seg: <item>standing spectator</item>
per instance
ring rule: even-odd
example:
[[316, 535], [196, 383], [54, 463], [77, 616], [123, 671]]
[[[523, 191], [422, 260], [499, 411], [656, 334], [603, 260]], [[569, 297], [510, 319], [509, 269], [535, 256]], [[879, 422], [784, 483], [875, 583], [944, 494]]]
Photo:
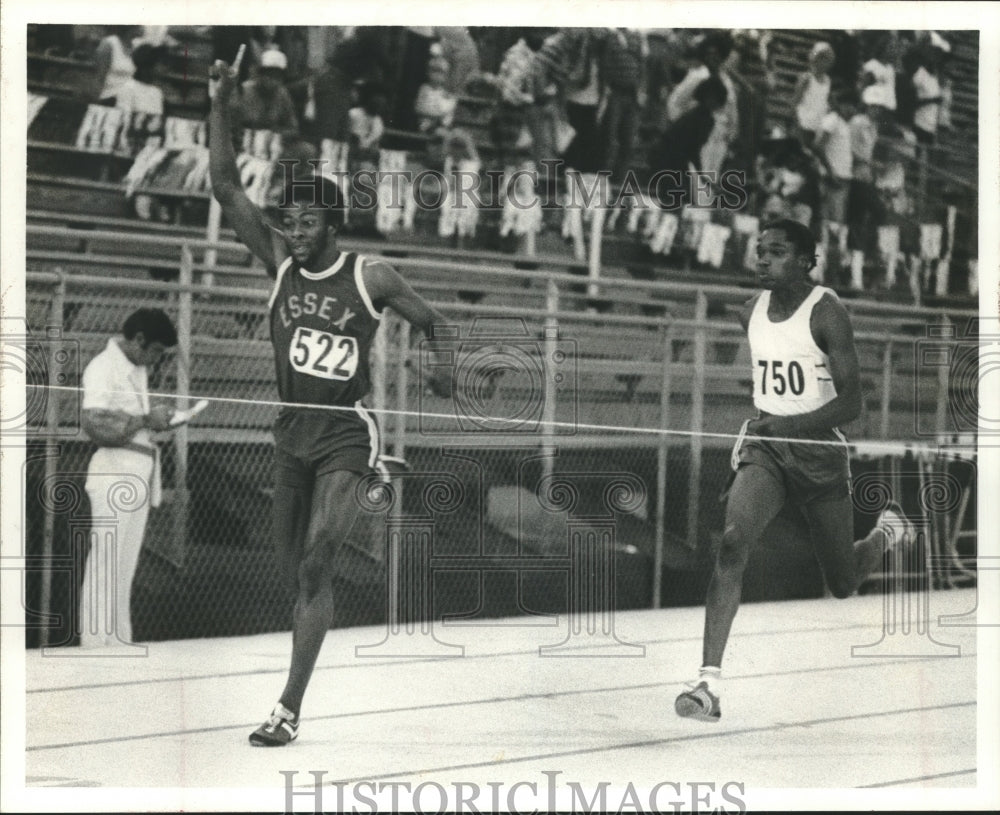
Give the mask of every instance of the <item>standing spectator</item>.
[[527, 112], [534, 99], [533, 65], [535, 52], [542, 46], [542, 39], [536, 32], [530, 31], [504, 53], [497, 75], [489, 78], [499, 91], [499, 100], [490, 121], [491, 137], [500, 154], [500, 164], [513, 162], [522, 131], [527, 127]]
[[[817, 135], [816, 148], [826, 172], [823, 184], [823, 194], [821, 203], [822, 229], [821, 237], [822, 255], [826, 258], [831, 238], [837, 238], [840, 259], [846, 258], [847, 247], [846, 216], [848, 194], [853, 173], [853, 159], [851, 147], [851, 130], [849, 122], [853, 115], [855, 104], [847, 88], [838, 88], [834, 95], [833, 108], [824, 116]], [[825, 262], [822, 268], [830, 268]]]
[[567, 167], [585, 173], [597, 172], [601, 167], [601, 145], [598, 124], [598, 111], [601, 100], [601, 53], [605, 42], [596, 29], [586, 29], [581, 32], [577, 45], [577, 52], [572, 61], [572, 69], [567, 83], [566, 96], [566, 113], [568, 121], [574, 130], [574, 136], [564, 154]]
[[860, 83], [861, 87], [861, 102], [867, 106], [877, 106], [894, 113], [897, 107], [896, 92], [896, 72], [888, 56], [891, 40], [884, 32], [876, 32], [869, 44], [866, 60], [862, 66]]
[[[89, 463], [86, 487], [94, 518], [114, 518], [117, 523], [113, 552], [96, 535], [85, 566], [80, 605], [81, 647], [98, 647], [132, 642], [130, 604], [132, 583], [140, 555], [150, 504], [158, 505], [159, 468], [158, 453], [150, 432], [169, 430], [173, 411], [166, 405], [149, 406], [147, 369], [159, 361], [166, 348], [177, 345], [177, 334], [168, 316], [160, 309], [142, 308], [125, 319], [121, 336], [110, 338], [105, 349], [88, 364], [83, 375], [82, 427], [90, 439], [99, 446]], [[115, 494], [124, 488], [134, 490], [134, 500], [124, 502]]]
[[715, 114], [726, 102], [727, 91], [725, 85], [718, 76], [709, 76], [696, 87], [692, 96], [695, 105], [669, 126], [650, 156], [650, 166], [659, 177], [656, 185], [655, 194], [660, 206], [670, 211], [677, 211], [683, 206], [691, 203], [690, 169], [697, 166], [703, 146], [715, 127]]
[[817, 134], [829, 109], [828, 101], [831, 83], [830, 71], [835, 57], [832, 47], [827, 42], [817, 42], [813, 47], [809, 59], [809, 70], [800, 75], [794, 93], [794, 101], [797, 121], [801, 137], [806, 146], [812, 146], [816, 141]]
[[314, 114], [312, 124], [312, 139], [318, 147], [326, 140], [339, 143], [347, 141], [348, 115], [351, 105], [352, 86], [351, 79], [342, 62], [346, 49], [342, 43], [333, 50], [328, 57], [323, 68], [312, 80], [312, 95], [314, 107]]
[[882, 106], [869, 104], [851, 118], [849, 124], [850, 130], [852, 161], [852, 180], [849, 188], [847, 216], [848, 226], [848, 246], [851, 251], [851, 287], [859, 290], [863, 288], [863, 271], [865, 255], [874, 252], [877, 247], [877, 229], [883, 218], [882, 207], [874, 186], [874, 152], [878, 136], [880, 119], [885, 114]]
[[614, 180], [621, 181], [631, 162], [633, 145], [638, 127], [640, 110], [645, 105], [645, 61], [648, 50], [643, 34], [635, 30], [616, 28], [608, 33], [604, 50], [601, 129], [605, 144], [604, 157], [604, 169], [610, 171]]
[[136, 68], [132, 58], [133, 39], [141, 29], [137, 26], [105, 26], [106, 36], [99, 42], [95, 55], [94, 88], [92, 95], [100, 104], [115, 107], [117, 95], [134, 75]]
[[[556, 158], [558, 154], [558, 129], [562, 116], [562, 103], [561, 95], [572, 69], [571, 62], [576, 50], [574, 46], [580, 35], [578, 31], [564, 29], [549, 36], [535, 54], [532, 66], [533, 83], [532, 104], [528, 110], [528, 126], [531, 133], [534, 159], [539, 163]], [[548, 179], [553, 185], [555, 179]]]
[[285, 55], [279, 50], [272, 48], [264, 51], [261, 57], [257, 78], [244, 82], [238, 99], [234, 101], [235, 113], [234, 119], [238, 127], [257, 130], [269, 130], [285, 137], [298, 136], [299, 126], [291, 97], [283, 84], [287, 62]]
[[697, 170], [719, 172], [728, 150], [728, 146], [737, 135], [739, 125], [737, 88], [724, 66], [733, 51], [733, 38], [727, 31], [714, 31], [706, 35], [698, 44], [695, 51], [696, 63], [670, 95], [667, 104], [668, 116], [673, 123], [696, 104], [693, 96], [694, 90], [702, 81], [710, 76], [717, 76], [727, 88], [726, 103], [715, 112], [715, 126], [703, 149]]
[[461, 26], [445, 26], [435, 27], [434, 31], [439, 41], [443, 56], [449, 66], [445, 86], [449, 93], [457, 97], [463, 93], [468, 83], [480, 74], [480, 62], [478, 48], [467, 27]]
[[457, 103], [456, 97], [446, 87], [450, 67], [442, 54], [440, 44], [432, 47], [431, 57], [427, 69], [427, 81], [420, 86], [414, 105], [414, 111], [416, 116], [417, 128], [421, 133], [433, 133], [442, 127], [447, 128], [451, 126]]
[[915, 108], [913, 114], [913, 125], [915, 134], [920, 144], [933, 145], [936, 141], [943, 99], [942, 85], [939, 80], [940, 69], [945, 55], [950, 49], [949, 44], [934, 31], [929, 43], [918, 45], [917, 67], [911, 78], [915, 94]]

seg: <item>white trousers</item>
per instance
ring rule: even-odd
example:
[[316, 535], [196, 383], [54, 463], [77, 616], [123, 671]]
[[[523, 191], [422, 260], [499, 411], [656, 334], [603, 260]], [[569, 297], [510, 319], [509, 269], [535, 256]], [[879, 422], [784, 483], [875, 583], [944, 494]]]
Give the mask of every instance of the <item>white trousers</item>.
[[97, 472], [92, 460], [86, 486], [92, 512], [91, 547], [87, 557], [81, 593], [79, 622], [82, 647], [100, 647], [132, 643], [130, 605], [132, 584], [140, 554], [150, 506], [153, 458], [139, 454], [131, 454], [132, 473]]

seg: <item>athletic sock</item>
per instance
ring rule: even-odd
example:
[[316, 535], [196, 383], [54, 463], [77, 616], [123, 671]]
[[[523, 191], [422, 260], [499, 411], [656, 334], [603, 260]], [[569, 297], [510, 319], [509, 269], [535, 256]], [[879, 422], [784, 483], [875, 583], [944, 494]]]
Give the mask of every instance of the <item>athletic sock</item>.
[[720, 696], [722, 682], [721, 677], [721, 668], [713, 666], [702, 666], [699, 670], [699, 674], [698, 681], [706, 683], [710, 692], [717, 696]]

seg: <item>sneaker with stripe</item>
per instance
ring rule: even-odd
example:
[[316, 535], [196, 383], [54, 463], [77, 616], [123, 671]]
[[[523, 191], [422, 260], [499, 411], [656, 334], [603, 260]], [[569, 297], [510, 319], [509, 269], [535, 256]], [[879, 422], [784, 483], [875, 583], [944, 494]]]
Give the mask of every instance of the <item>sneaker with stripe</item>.
[[275, 707], [267, 721], [249, 736], [249, 740], [252, 745], [270, 747], [283, 746], [294, 740], [297, 736], [299, 724], [299, 716], [291, 712], [279, 702]]
[[904, 514], [898, 502], [892, 501], [879, 517], [876, 526], [884, 532], [887, 538], [886, 551], [897, 551], [902, 547], [906, 547], [914, 542], [914, 533], [913, 526]]
[[721, 717], [721, 711], [718, 697], [709, 690], [707, 682], [701, 681], [696, 684], [688, 683], [689, 690], [682, 692], [675, 701], [675, 710], [678, 716], [703, 721], [717, 723]]

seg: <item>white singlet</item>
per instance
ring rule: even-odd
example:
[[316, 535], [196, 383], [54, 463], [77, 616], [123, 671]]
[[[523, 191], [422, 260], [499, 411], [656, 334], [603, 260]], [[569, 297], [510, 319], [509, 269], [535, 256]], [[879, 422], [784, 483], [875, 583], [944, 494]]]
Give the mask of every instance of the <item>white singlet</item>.
[[781, 416], [802, 414], [815, 410], [836, 397], [836, 391], [828, 365], [828, 357], [816, 344], [811, 332], [810, 321], [813, 308], [826, 293], [837, 295], [829, 288], [816, 285], [792, 316], [780, 322], [772, 322], [768, 316], [771, 291], [765, 291], [757, 300], [748, 322], [748, 336], [753, 367], [753, 391], [755, 408], [768, 414]]

